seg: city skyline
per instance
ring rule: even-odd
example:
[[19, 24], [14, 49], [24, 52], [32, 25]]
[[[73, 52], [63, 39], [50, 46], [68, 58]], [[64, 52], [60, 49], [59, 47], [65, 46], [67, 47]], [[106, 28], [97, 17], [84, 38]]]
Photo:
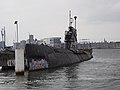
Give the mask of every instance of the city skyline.
[[[120, 5], [120, 1], [118, 0], [18, 0], [5, 0], [1, 0], [0, 3], [0, 26], [1, 30], [5, 25], [6, 29], [6, 37], [7, 41], [6, 43], [7, 45], [12, 44], [15, 39], [16, 35], [15, 36], [16, 31], [16, 27], [15, 27], [14, 23], [17, 19], [18, 23], [19, 31], [19, 41], [26, 39], [29, 37], [29, 33], [32, 34], [38, 39], [53, 37], [62, 37], [62, 41], [64, 41], [64, 36], [65, 30], [69, 29], [68, 28], [69, 20], [69, 10], [73, 11], [72, 12], [72, 17], [77, 16], [77, 28], [78, 40], [83, 39], [90, 39], [90, 41], [101, 41], [105, 38], [108, 41], [119, 41], [120, 39], [119, 35], [120, 31]], [[2, 40], [2, 36], [0, 34], [0, 40]], [[73, 25], [74, 27], [74, 22]]]

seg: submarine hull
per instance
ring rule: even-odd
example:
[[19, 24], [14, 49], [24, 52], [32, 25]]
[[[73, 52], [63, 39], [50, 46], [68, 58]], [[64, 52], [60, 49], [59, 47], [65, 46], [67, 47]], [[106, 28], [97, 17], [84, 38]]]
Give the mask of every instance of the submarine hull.
[[27, 44], [25, 49], [25, 53], [28, 63], [28, 70], [31, 71], [43, 69], [46, 69], [58, 67], [67, 65], [77, 63], [91, 59], [93, 57], [92, 54], [92, 49], [80, 50], [80, 49], [76, 51], [69, 50], [67, 49], [59, 48], [55, 48], [44, 45], [28, 44]]

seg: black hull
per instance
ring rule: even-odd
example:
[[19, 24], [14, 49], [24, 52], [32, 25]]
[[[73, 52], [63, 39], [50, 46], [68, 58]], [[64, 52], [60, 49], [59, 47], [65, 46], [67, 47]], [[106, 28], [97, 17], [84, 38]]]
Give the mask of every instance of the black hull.
[[28, 45], [26, 45], [26, 49], [25, 51], [27, 52], [25, 52], [27, 60], [28, 60], [28, 67], [29, 71], [37, 70], [42, 69], [47, 69], [57, 67], [68, 65], [81, 62], [88, 60], [89, 60], [93, 57], [92, 54], [92, 49], [80, 50], [75, 51], [66, 49], [62, 49], [62, 48], [60, 49], [51, 47], [44, 45], [26, 44]]

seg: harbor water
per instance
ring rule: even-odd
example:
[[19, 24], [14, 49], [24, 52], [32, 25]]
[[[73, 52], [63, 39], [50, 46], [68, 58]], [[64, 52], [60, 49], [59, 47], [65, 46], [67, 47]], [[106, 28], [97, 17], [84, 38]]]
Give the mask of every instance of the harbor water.
[[26, 72], [28, 71], [26, 71], [24, 76], [16, 76], [14, 71], [0, 71], [0, 90], [41, 90], [120, 90], [120, 49], [94, 49], [93, 52], [93, 57], [91, 60], [76, 64], [67, 66], [68, 67], [61, 67], [59, 68], [42, 71]]

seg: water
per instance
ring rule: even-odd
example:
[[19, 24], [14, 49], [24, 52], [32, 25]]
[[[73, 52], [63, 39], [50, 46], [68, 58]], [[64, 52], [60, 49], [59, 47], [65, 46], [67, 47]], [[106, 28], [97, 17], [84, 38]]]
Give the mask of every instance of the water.
[[34, 90], [120, 90], [120, 49], [97, 49], [93, 51], [93, 54], [94, 58], [88, 61], [77, 64], [72, 65], [67, 67], [63, 67], [55, 69], [43, 71], [39, 71], [31, 72], [32, 73], [25, 72], [25, 75], [23, 76], [15, 76], [15, 75], [14, 71], [0, 71], [0, 90], [29, 90], [27, 89]]

